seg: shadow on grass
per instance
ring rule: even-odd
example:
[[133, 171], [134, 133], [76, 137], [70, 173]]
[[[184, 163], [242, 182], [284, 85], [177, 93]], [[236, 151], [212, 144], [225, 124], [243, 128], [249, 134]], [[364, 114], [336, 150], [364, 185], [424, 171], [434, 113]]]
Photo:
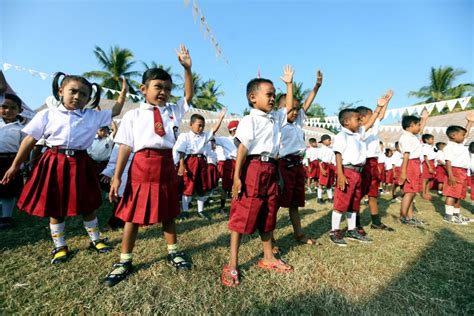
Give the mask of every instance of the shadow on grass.
[[[474, 314], [474, 263], [472, 259], [474, 255], [474, 245], [460, 237], [448, 229], [442, 229], [436, 236], [433, 242], [426, 247], [422, 254], [411, 263], [410, 267], [390, 282], [376, 295], [361, 302], [353, 302], [342, 293], [335, 289], [325, 287], [317, 292], [293, 294], [282, 300], [275, 300], [270, 304], [255, 304], [251, 309], [243, 310], [241, 314], [248, 314], [253, 315], [290, 313], [295, 315], [356, 313], [361, 314], [415, 314], [435, 315], [444, 314], [469, 315]], [[365, 289], [364, 284], [360, 284], [361, 290]]]

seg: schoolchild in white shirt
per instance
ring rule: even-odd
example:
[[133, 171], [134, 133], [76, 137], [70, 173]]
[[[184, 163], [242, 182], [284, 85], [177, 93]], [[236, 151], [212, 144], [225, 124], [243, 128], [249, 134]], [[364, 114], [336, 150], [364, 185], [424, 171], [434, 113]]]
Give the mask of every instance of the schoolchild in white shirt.
[[431, 201], [432, 197], [430, 193], [431, 188], [435, 177], [435, 172], [436, 168], [435, 163], [435, 158], [436, 154], [434, 144], [434, 136], [430, 134], [422, 134], [422, 153], [420, 157], [422, 164], [422, 176], [423, 186], [422, 197], [426, 200]]
[[447, 176], [446, 169], [444, 151], [443, 151], [446, 145], [446, 143], [442, 142], [437, 142], [435, 146], [436, 147], [435, 162], [436, 167], [435, 170], [435, 177], [434, 181], [435, 185], [434, 186], [437, 191], [438, 195], [442, 196], [443, 187], [444, 181], [445, 181]]
[[325, 188], [327, 193], [329, 202], [333, 204], [333, 187], [335, 179], [335, 156], [334, 152], [331, 147], [332, 141], [329, 135], [326, 134], [321, 136], [320, 145], [318, 149], [318, 158], [320, 171], [319, 172], [319, 185], [317, 193], [318, 202], [322, 204], [323, 202], [322, 198], [323, 190]]

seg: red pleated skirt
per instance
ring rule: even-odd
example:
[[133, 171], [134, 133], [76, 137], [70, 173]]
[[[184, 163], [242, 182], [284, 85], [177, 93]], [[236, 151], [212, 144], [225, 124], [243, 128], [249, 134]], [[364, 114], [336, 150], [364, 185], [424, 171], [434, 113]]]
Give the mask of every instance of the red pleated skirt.
[[210, 189], [213, 189], [217, 187], [218, 183], [218, 175], [217, 166], [213, 164], [209, 164], [207, 165], [208, 177], [208, 182]]
[[67, 156], [49, 149], [42, 156], [34, 168], [30, 177], [26, 183], [17, 204], [19, 209], [31, 215], [43, 217], [60, 217], [81, 215], [90, 213], [100, 207], [102, 200], [99, 182], [92, 159], [85, 152], [73, 157]]
[[147, 225], [168, 221], [179, 215], [178, 188], [177, 173], [174, 164], [171, 149], [164, 149], [160, 150], [150, 149], [144, 149], [136, 153], [130, 166], [128, 179], [124, 194], [117, 208], [116, 216], [126, 222], [131, 222], [136, 224]]
[[[20, 172], [18, 172], [15, 177], [12, 181], [5, 185], [0, 184], [0, 198], [17, 198], [21, 194], [23, 186], [23, 180], [22, 176]], [[5, 155], [5, 157], [0, 157], [0, 179], [4, 177], [5, 172], [9, 169], [15, 157], [15, 154], [8, 155], [6, 154], [0, 154], [1, 155]]]

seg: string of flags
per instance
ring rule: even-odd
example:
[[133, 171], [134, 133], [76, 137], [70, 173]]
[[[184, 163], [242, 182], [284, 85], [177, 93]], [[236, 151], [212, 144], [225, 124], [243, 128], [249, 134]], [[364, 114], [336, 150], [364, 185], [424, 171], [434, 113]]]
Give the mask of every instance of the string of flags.
[[[193, 0], [192, 7], [192, 12], [195, 24], [199, 18], [199, 29], [203, 34], [205, 39], [209, 39], [211, 44], [214, 49], [215, 54], [218, 59], [222, 59], [224, 63], [228, 65], [229, 63], [223, 52], [223, 51], [208, 23], [208, 21], [202, 12], [202, 11], [198, 5], [197, 0]], [[190, 0], [184, 0], [184, 7], [186, 8], [190, 5]]]

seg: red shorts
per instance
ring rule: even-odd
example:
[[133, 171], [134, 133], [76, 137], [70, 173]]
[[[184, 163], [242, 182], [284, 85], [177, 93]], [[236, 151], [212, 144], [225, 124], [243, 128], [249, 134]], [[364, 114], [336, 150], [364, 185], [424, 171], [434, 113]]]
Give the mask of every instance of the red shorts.
[[303, 207], [305, 204], [305, 184], [304, 173], [305, 171], [303, 166], [301, 163], [301, 156], [287, 156], [279, 160], [279, 169], [283, 182], [283, 186], [280, 197], [280, 207]]
[[262, 162], [259, 160], [251, 160], [247, 159], [242, 169], [241, 178], [242, 184], [241, 191], [241, 195], [238, 200], [232, 199], [228, 228], [233, 231], [243, 234], [251, 234], [258, 230], [263, 233], [267, 233], [273, 231], [276, 225], [276, 218], [279, 205], [278, 168], [276, 164], [269, 162]]
[[224, 191], [228, 192], [232, 191], [233, 182], [233, 178], [235, 167], [235, 160], [231, 159], [230, 159], [223, 161], [222, 178], [222, 187]]
[[360, 209], [360, 202], [362, 197], [361, 186], [362, 178], [360, 173], [352, 169], [344, 168], [343, 173], [348, 183], [347, 183], [344, 191], [342, 191], [336, 186], [334, 194], [334, 210], [341, 212], [345, 212], [349, 211], [358, 213]]
[[391, 170], [386, 170], [385, 173], [385, 183], [388, 184], [393, 184], [393, 169], [389, 169]]
[[42, 156], [34, 168], [30, 177], [26, 183], [17, 204], [19, 209], [31, 215], [43, 217], [53, 217], [55, 218], [88, 214], [100, 207], [102, 200], [99, 182], [92, 159], [88, 156], [86, 152], [78, 153], [76, 157], [71, 157], [53, 150], [48, 149]]
[[416, 158], [408, 160], [406, 180], [402, 187], [404, 193], [417, 193], [422, 192], [422, 177], [421, 164], [420, 159]]
[[446, 170], [444, 166], [440, 165], [439, 164], [436, 168], [435, 178], [436, 182], [440, 183], [444, 183], [445, 180], [447, 176]]
[[456, 184], [453, 186], [449, 186], [447, 177], [445, 181], [443, 187], [443, 196], [447, 197], [451, 197], [457, 199], [463, 199], [466, 197], [468, 181], [467, 174], [467, 169], [455, 167], [452, 167], [453, 176], [456, 180]]
[[320, 171], [319, 178], [319, 184], [327, 188], [332, 188], [335, 180], [335, 167], [333, 164], [321, 162], [319, 164], [322, 169], [326, 170], [326, 176], [324, 176]]
[[385, 163], [378, 163], [378, 167], [380, 179], [381, 184], [382, 183], [386, 183], [386, 176], [385, 167]]
[[313, 160], [315, 161], [311, 161], [308, 168], [309, 169], [308, 178], [310, 178], [314, 180], [318, 180], [320, 174], [319, 165], [319, 161], [317, 160]]
[[217, 167], [218, 177], [220, 180], [222, 177], [224, 165], [224, 162], [226, 161], [218, 161]]
[[474, 175], [471, 175], [470, 178], [470, 197], [471, 201], [474, 201]]
[[208, 182], [211, 190], [217, 187], [218, 180], [217, 167], [215, 164], [209, 164], [207, 165], [208, 177]]
[[117, 207], [116, 216], [126, 222], [131, 222], [136, 224], [147, 225], [168, 221], [179, 215], [179, 207], [177, 175], [173, 160], [171, 149], [165, 150], [144, 149], [135, 153], [134, 157], [130, 166], [128, 178], [124, 194]]
[[378, 197], [378, 190], [380, 182], [380, 176], [378, 166], [377, 158], [367, 158], [362, 174], [362, 180], [361, 184], [362, 196], [368, 195], [370, 197]]
[[401, 173], [401, 167], [395, 167], [391, 170], [393, 170], [393, 184], [397, 186], [399, 185], [399, 180]]
[[199, 195], [203, 194], [210, 189], [207, 167], [207, 162], [204, 156], [199, 157], [195, 156], [189, 156], [184, 160], [185, 166], [185, 170], [183, 176], [184, 188], [182, 192], [183, 195], [192, 196], [195, 191]]
[[[23, 187], [23, 175], [18, 171], [13, 180], [11, 180], [8, 184], [4, 185], [0, 184], [0, 199], [3, 198], [9, 199], [10, 198], [15, 198], [19, 197], [22, 191]], [[16, 153], [12, 153], [4, 154], [0, 153], [0, 179], [4, 177], [5, 172], [9, 169], [15, 157]]]
[[425, 180], [425, 179], [429, 180], [433, 180], [435, 178], [436, 172], [435, 174], [436, 169], [435, 165], [434, 160], [429, 160], [429, 163], [434, 173], [430, 173], [429, 170], [428, 166], [425, 161], [423, 161], [422, 172], [422, 179]]

